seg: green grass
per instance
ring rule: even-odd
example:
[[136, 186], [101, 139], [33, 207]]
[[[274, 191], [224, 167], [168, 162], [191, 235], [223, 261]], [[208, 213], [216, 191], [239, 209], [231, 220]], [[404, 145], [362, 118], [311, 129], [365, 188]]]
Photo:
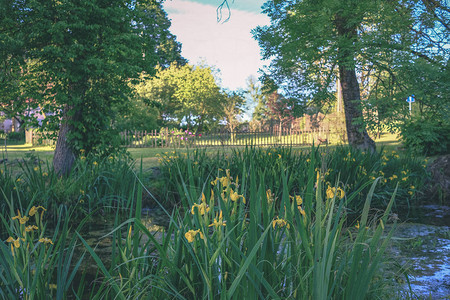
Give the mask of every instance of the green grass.
[[[54, 147], [50, 146], [33, 146], [29, 144], [7, 142], [9, 143], [5, 152], [4, 144], [0, 141], [0, 159], [6, 158], [10, 161], [23, 159], [28, 153], [32, 152], [44, 162], [49, 161], [49, 162], [53, 159]], [[158, 159], [158, 155], [162, 155], [166, 152], [174, 151], [174, 148], [129, 148], [128, 150], [132, 158], [138, 161], [142, 160], [143, 169], [146, 170], [159, 165]], [[402, 145], [395, 134], [384, 133], [380, 139], [376, 140], [377, 150], [383, 148], [390, 151], [398, 151]], [[207, 153], [216, 153], [220, 151], [226, 154], [232, 153], [232, 149], [241, 149], [246, 146], [238, 146], [234, 147], [207, 147]], [[309, 149], [311, 147], [306, 145], [291, 147], [295, 151], [301, 151]], [[334, 149], [337, 145], [329, 145], [328, 149]], [[183, 152], [182, 150], [187, 148], [179, 148], [176, 152]]]
[[8, 159], [8, 161], [19, 160], [25, 158], [26, 154], [32, 152], [42, 160], [45, 161], [50, 161], [53, 159], [54, 147], [48, 146], [34, 146], [30, 144], [13, 144], [15, 145], [8, 144], [5, 150], [4, 144], [0, 143], [0, 159]]

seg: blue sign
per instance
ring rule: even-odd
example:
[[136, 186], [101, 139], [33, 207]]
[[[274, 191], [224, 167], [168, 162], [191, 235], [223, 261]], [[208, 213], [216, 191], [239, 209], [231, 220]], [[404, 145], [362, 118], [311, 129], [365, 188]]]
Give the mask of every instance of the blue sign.
[[406, 101], [410, 103], [415, 102], [415, 96], [413, 95], [411, 96], [409, 96]]

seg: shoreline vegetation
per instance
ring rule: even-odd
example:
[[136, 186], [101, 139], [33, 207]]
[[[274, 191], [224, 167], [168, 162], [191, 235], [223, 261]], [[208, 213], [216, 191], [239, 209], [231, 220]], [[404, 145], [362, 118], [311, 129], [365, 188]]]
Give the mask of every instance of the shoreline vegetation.
[[[244, 297], [250, 295], [255, 298], [308, 298], [315, 299], [392, 297], [393, 292], [399, 300], [412, 293], [401, 288], [391, 278], [408, 278], [406, 271], [399, 266], [394, 266], [384, 254], [398, 218], [416, 204], [426, 177], [424, 159], [410, 157], [394, 150], [366, 153], [345, 146], [329, 147], [320, 146], [305, 149], [244, 147], [221, 151], [204, 149], [174, 150], [153, 153], [159, 165], [157, 177], [138, 158], [132, 166], [127, 156], [101, 158], [81, 155], [70, 175], [61, 178], [32, 153], [11, 168], [4, 164], [0, 175], [2, 192], [5, 201], [1, 208], [2, 233], [0, 247], [3, 257], [0, 262], [2, 297], [8, 297], [21, 290], [27, 298], [50, 294], [58, 299], [84, 296], [95, 300], [114, 296], [132, 299], [162, 297], [181, 299]], [[98, 253], [95, 241], [83, 239], [84, 223], [111, 215], [115, 224], [107, 236], [111, 249], [108, 255]], [[142, 221], [141, 212], [143, 207], [159, 207], [167, 213], [167, 227], [152, 232]], [[87, 274], [85, 263], [96, 264], [96, 274]], [[78, 248], [84, 249], [81, 255], [75, 254]]]

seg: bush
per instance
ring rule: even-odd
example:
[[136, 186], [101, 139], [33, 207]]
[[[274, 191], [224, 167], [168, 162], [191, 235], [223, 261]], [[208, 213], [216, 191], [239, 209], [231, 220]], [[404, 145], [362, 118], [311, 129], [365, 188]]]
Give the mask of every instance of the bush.
[[25, 133], [24, 131], [20, 131], [18, 132], [9, 132], [7, 135], [7, 139], [14, 141], [21, 141], [25, 140]]
[[407, 149], [414, 153], [429, 156], [449, 153], [450, 145], [450, 141], [448, 138], [450, 135], [450, 124], [439, 119], [420, 116], [421, 117], [413, 117], [405, 122], [401, 129], [401, 139]]

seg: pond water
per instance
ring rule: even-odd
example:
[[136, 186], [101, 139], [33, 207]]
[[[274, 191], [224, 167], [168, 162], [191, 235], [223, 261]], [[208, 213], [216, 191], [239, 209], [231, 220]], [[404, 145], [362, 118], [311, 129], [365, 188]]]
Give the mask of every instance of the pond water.
[[[393, 241], [391, 250], [396, 260], [408, 267], [410, 274], [410, 281], [414, 299], [450, 299], [450, 207], [446, 206], [432, 205], [427, 205], [419, 207], [408, 219], [406, 223], [399, 223]], [[405, 289], [408, 287], [405, 283]]]
[[[112, 237], [111, 233], [114, 229], [114, 216], [97, 219], [91, 222], [88, 222], [80, 234], [92, 248], [94, 248], [96, 253], [102, 260], [106, 267], [109, 268], [111, 261], [112, 241]], [[160, 232], [164, 227], [168, 226], [168, 221], [169, 219], [166, 214], [162, 209], [158, 209], [144, 208], [142, 211], [142, 216], [141, 220], [142, 222], [150, 232]], [[88, 254], [84, 260], [84, 265], [88, 272], [86, 273], [94, 275], [97, 271], [97, 266], [94, 260]], [[84, 246], [80, 245], [79, 249], [82, 250], [77, 253], [76, 258], [78, 258], [84, 251]], [[126, 236], [127, 226], [122, 230], [124, 239]]]

